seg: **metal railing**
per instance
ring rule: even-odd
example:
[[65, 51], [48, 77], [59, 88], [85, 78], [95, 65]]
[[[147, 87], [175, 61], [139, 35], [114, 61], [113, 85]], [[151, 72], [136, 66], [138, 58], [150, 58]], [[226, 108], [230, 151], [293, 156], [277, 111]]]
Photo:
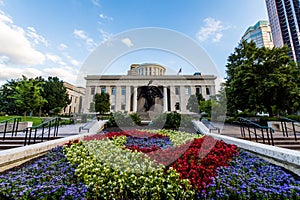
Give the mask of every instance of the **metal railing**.
[[[284, 117], [279, 117], [281, 125], [282, 133], [283, 133], [283, 137], [289, 137], [289, 133], [292, 133], [294, 136], [296, 142], [297, 140], [297, 132], [295, 126], [299, 127], [300, 130], [300, 126], [298, 121], [294, 120]], [[291, 124], [291, 128], [287, 126], [287, 123]]]
[[[266, 139], [268, 143], [268, 144], [274, 146], [274, 141], [273, 137], [274, 129], [267, 126], [263, 126], [251, 121], [247, 119], [242, 117], [238, 117], [241, 132], [241, 136], [245, 138], [246, 138], [246, 133], [248, 133], [249, 139], [251, 142], [251, 135], [254, 134], [255, 140], [257, 142], [258, 142], [258, 138], [262, 138], [264, 144], [266, 144]], [[265, 132], [267, 137], [265, 139]], [[260, 133], [262, 134], [259, 134]]]
[[210, 134], [212, 130], [217, 130], [218, 133], [220, 133], [220, 128], [216, 126], [212, 123], [206, 119], [204, 118], [202, 118], [201, 121], [209, 130]]
[[59, 123], [61, 119], [60, 117], [55, 117], [57, 118], [54, 118], [44, 122], [43, 123], [36, 126], [30, 127], [28, 127], [23, 130], [25, 133], [24, 145], [30, 145], [32, 142], [32, 138], [33, 140], [33, 143], [36, 143], [37, 139], [39, 139], [41, 143], [42, 142], [45, 140], [43, 139], [50, 140], [50, 136], [52, 132], [53, 137], [57, 137], [58, 133]]
[[[21, 121], [21, 117], [12, 117], [14, 118], [5, 119], [7, 120], [0, 121], [0, 125], [4, 126], [4, 127], [3, 131], [0, 131], [3, 135], [2, 138], [4, 142], [6, 135], [6, 134], [11, 132], [12, 136], [13, 136], [15, 132], [15, 136], [17, 135], [19, 123]], [[10, 127], [9, 129], [9, 125], [12, 125], [11, 129]]]

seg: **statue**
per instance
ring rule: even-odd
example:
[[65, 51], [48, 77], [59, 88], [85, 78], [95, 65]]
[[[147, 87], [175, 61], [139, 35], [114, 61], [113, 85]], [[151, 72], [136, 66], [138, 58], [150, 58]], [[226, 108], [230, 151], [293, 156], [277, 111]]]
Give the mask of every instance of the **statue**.
[[163, 95], [159, 88], [156, 86], [150, 86], [150, 84], [154, 81], [150, 80], [147, 86], [143, 86], [139, 88], [140, 91], [138, 96], [138, 100], [141, 100], [139, 99], [144, 98], [145, 100], [144, 106], [143, 106], [145, 110], [144, 110], [145, 112], [149, 111], [151, 107], [155, 104], [155, 98], [163, 98]]

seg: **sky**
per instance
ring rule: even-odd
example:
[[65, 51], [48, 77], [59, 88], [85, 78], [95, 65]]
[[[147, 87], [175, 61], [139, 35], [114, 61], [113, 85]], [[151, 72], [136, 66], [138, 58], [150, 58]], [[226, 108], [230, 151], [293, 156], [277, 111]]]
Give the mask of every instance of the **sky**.
[[[57, 76], [62, 80], [78, 86], [84, 86], [83, 77], [88, 74], [94, 75], [113, 74], [125, 75], [131, 64], [136, 63], [156, 63], [167, 67], [167, 74], [176, 74], [181, 67], [181, 74], [192, 74], [196, 71], [213, 74], [221, 78], [226, 78], [226, 65], [228, 56], [234, 51], [246, 29], [260, 20], [268, 20], [265, 0], [190, 0], [186, 1], [180, 0], [25, 0], [0, 0], [0, 85], [4, 84], [7, 80], [19, 78], [23, 75], [30, 77], [41, 76], [45, 78], [49, 76]], [[213, 63], [213, 67], [205, 61], [208, 59]], [[216, 68], [211, 71], [206, 71], [206, 68]], [[120, 41], [121, 46], [115, 42]]]

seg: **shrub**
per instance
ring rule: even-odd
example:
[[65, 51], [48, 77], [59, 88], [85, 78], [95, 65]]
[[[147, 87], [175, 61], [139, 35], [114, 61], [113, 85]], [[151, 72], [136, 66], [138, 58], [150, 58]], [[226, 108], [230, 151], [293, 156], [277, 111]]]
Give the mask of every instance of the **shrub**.
[[173, 113], [164, 113], [155, 118], [152, 122], [152, 126], [155, 128], [162, 128], [162, 127], [166, 129], [174, 129], [178, 130], [180, 126], [181, 127], [191, 127], [193, 126], [192, 122], [193, 118], [187, 115], [180, 115], [182, 114], [175, 112], [171, 112]]
[[139, 114], [135, 113], [132, 113], [129, 115], [131, 119], [134, 123], [134, 124], [139, 125], [141, 125], [141, 119]]

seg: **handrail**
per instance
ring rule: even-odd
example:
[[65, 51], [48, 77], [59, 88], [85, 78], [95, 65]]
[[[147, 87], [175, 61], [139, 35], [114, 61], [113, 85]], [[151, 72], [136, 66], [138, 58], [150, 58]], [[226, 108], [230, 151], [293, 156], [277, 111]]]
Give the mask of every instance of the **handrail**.
[[209, 129], [209, 132], [211, 132], [211, 130], [217, 130], [219, 134], [220, 132], [220, 128], [211, 123], [210, 121], [204, 118], [201, 119], [201, 120], [205, 126]]
[[[37, 138], [41, 138], [41, 143], [44, 139], [44, 134], [47, 133], [48, 133], [47, 139], [49, 140], [51, 132], [51, 128], [53, 127], [53, 135], [55, 138], [58, 134], [58, 131], [59, 123], [61, 119], [60, 117], [55, 117], [55, 118], [48, 120], [38, 125], [26, 128], [22, 131], [25, 132], [25, 136], [24, 145], [30, 144], [32, 138], [31, 138], [33, 130], [34, 130], [34, 143], [35, 143]], [[41, 128], [42, 133], [37, 136], [37, 131], [40, 130]], [[45, 131], [45, 128], [47, 128], [49, 129]], [[28, 139], [28, 143], [27, 141]]]
[[79, 127], [79, 132], [81, 132], [83, 130], [87, 130], [89, 133], [89, 129], [91, 128], [86, 128], [93, 122], [95, 122], [93, 121], [97, 119], [97, 116], [94, 116], [92, 119], [82, 126]]
[[14, 132], [16, 136], [17, 134], [19, 123], [21, 121], [21, 117], [14, 117], [4, 120], [0, 121], [0, 124], [4, 124], [5, 123], [3, 134], [3, 142], [5, 139], [6, 133], [11, 131], [7, 131], [7, 126], [9, 122], [13, 120], [13, 126], [11, 130], [12, 135], [13, 137]]
[[[288, 137], [288, 129], [292, 130], [292, 131], [294, 134], [295, 141], [297, 141], [297, 135], [295, 127], [295, 125], [297, 125], [299, 122], [295, 120], [284, 117], [280, 117], [282, 116], [279, 117], [282, 129], [283, 136], [286, 137], [284, 136]], [[292, 123], [292, 128], [288, 128], [286, 123], [288, 122]], [[296, 122], [297, 124], [295, 124]]]
[[[242, 137], [246, 137], [245, 128], [246, 127], [248, 131], [250, 141], [251, 139], [251, 133], [254, 133], [256, 141], [257, 143], [258, 141], [258, 137], [260, 137], [261, 136], [257, 135], [257, 130], [260, 130], [262, 136], [263, 142], [265, 145], [264, 129], [266, 132], [269, 146], [271, 143], [274, 147], [274, 142], [273, 137], [274, 129], [270, 127], [266, 126], [263, 126], [252, 121], [242, 117], [238, 117], [238, 119], [241, 123], [240, 122], [241, 131], [241, 135]], [[253, 128], [253, 130], [250, 129]], [[270, 136], [269, 134], [270, 132]]]

